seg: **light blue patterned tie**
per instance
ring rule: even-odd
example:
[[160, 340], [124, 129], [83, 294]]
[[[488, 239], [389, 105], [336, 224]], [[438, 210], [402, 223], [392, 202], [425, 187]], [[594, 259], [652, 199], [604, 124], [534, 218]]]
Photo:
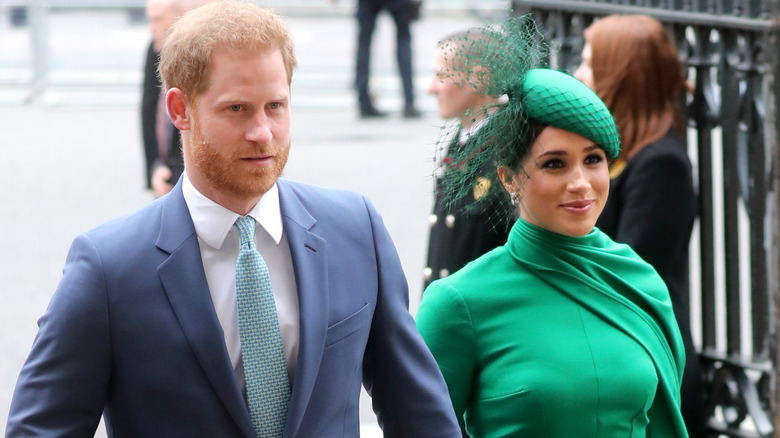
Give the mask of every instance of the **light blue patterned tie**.
[[255, 220], [247, 216], [238, 218], [235, 224], [240, 233], [241, 245], [237, 260], [236, 275], [236, 284], [239, 330], [249, 409], [257, 436], [262, 438], [282, 437], [285, 425], [290, 394], [290, 390], [281, 335], [271, 283], [269, 272], [265, 262], [255, 246], [254, 239]]

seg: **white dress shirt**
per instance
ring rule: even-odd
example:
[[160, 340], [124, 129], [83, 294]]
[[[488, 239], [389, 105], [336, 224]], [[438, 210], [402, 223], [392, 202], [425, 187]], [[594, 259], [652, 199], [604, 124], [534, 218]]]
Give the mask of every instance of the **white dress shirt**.
[[[185, 172], [182, 184], [183, 195], [193, 221], [198, 240], [205, 273], [212, 300], [223, 331], [228, 353], [240, 385], [244, 387], [244, 378], [237, 313], [235, 275], [237, 258], [240, 247], [240, 235], [234, 224], [239, 215], [207, 198], [194, 187]], [[248, 214], [256, 220], [254, 240], [258, 250], [268, 266], [280, 325], [289, 377], [293, 380], [297, 361], [299, 338], [299, 312], [297, 292], [289, 246], [284, 231], [280, 208], [278, 187], [275, 183]]]

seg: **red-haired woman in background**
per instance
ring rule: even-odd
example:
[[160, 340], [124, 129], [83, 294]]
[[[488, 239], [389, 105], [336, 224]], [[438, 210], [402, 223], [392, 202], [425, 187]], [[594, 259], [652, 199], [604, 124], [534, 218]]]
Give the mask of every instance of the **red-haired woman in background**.
[[682, 386], [682, 410], [690, 437], [703, 436], [704, 422], [700, 363], [691, 339], [689, 304], [688, 247], [697, 206], [692, 177], [691, 163], [687, 154], [684, 123], [680, 108], [680, 98], [686, 89], [684, 73], [675, 47], [661, 23], [649, 16], [637, 15], [612, 15], [599, 20], [586, 29], [581, 64], [574, 75], [594, 90], [605, 103], [615, 118], [621, 140], [620, 156], [611, 167], [610, 196], [596, 226], [616, 241], [629, 244], [639, 255], [656, 269], [667, 285], [684, 342], [687, 360]]

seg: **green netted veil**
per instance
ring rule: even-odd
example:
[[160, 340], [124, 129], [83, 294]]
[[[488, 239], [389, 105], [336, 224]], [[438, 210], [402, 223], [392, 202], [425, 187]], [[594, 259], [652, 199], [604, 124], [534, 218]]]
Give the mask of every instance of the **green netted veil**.
[[[538, 133], [546, 126], [554, 126], [580, 135], [593, 141], [613, 159], [619, 155], [619, 136], [612, 116], [606, 106], [591, 89], [570, 75], [543, 67], [550, 52], [530, 15], [510, 18], [500, 25], [490, 25], [472, 29], [458, 37], [439, 43], [452, 70], [449, 75], [459, 86], [468, 87], [483, 95], [499, 98], [498, 103], [477, 110], [488, 116], [488, 122], [472, 135], [464, 147], [447, 149], [443, 166], [450, 166], [442, 175], [444, 193], [450, 206], [455, 206], [458, 200], [472, 191], [476, 184], [483, 184], [485, 166], [506, 166], [515, 170], [522, 163]], [[479, 203], [510, 202], [495, 171], [490, 174], [492, 180], [488, 190], [477, 204], [470, 204], [464, 208], [479, 208]], [[453, 133], [459, 129], [458, 124], [444, 127], [440, 143], [442, 149], [452, 141]], [[497, 210], [511, 212], [511, 207]]]

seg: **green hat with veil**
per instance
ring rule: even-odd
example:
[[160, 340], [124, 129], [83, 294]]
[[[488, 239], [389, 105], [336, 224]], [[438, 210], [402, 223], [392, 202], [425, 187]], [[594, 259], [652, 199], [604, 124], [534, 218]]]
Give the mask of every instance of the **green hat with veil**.
[[[480, 178], [477, 172], [483, 171], [488, 163], [515, 169], [525, 160], [536, 137], [545, 126], [553, 126], [588, 138], [604, 150], [607, 156], [613, 159], [618, 157], [620, 148], [619, 136], [613, 117], [601, 99], [586, 85], [566, 73], [544, 68], [550, 52], [530, 15], [511, 17], [499, 25], [489, 25], [472, 29], [458, 37], [440, 43], [451, 70], [449, 76], [459, 85], [484, 95], [499, 98], [498, 102], [477, 110], [489, 120], [482, 127], [471, 135], [465, 147], [447, 151], [448, 163], [461, 163], [455, 168], [443, 173], [444, 192], [451, 205], [459, 198], [470, 192]], [[503, 194], [503, 187], [494, 171], [490, 196], [484, 196], [480, 201], [495, 202], [508, 199]], [[443, 129], [443, 138], [451, 138], [453, 130], [460, 127], [450, 126]]]
[[580, 81], [565, 73], [547, 69], [534, 69], [525, 74], [521, 93], [522, 104], [530, 118], [547, 125], [556, 127], [580, 135], [593, 141], [604, 150], [611, 159], [617, 158], [620, 150], [620, 141], [616, 125], [611, 114], [602, 100], [588, 87]]

